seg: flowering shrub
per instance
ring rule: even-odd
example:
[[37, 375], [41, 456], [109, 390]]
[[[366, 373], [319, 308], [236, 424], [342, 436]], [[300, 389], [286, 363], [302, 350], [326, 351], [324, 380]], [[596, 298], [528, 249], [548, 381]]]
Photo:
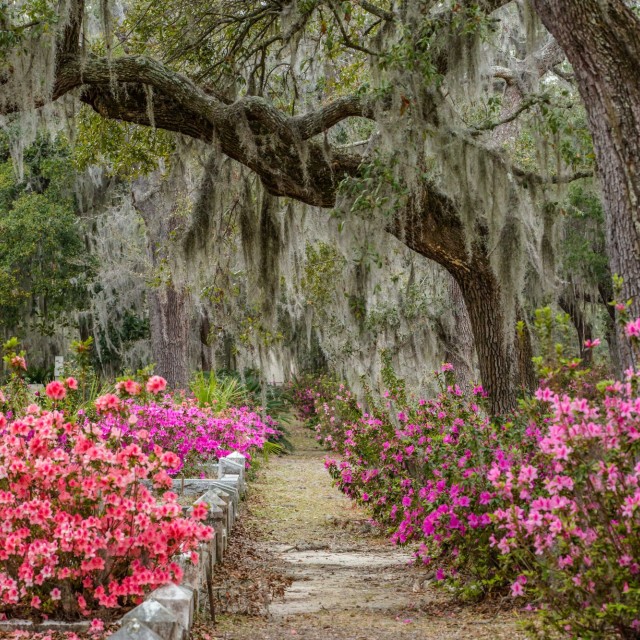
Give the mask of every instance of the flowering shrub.
[[[334, 453], [325, 463], [340, 488], [353, 499], [369, 507], [375, 519], [396, 543], [415, 543], [417, 557], [434, 567], [436, 578], [462, 588], [466, 594], [477, 595], [508, 586], [513, 597], [520, 598], [541, 614], [531, 629], [546, 639], [552, 632], [575, 638], [640, 638], [640, 373], [629, 371], [624, 381], [594, 381], [592, 373], [580, 367], [579, 360], [561, 357], [547, 372], [538, 392], [506, 422], [491, 421], [482, 413], [475, 399], [465, 399], [455, 385], [444, 386], [435, 400], [412, 400], [400, 385], [392, 386], [383, 404], [369, 398], [370, 411], [352, 417], [357, 403], [344, 387], [332, 399], [313, 393], [318, 436]], [[627, 321], [627, 336], [640, 341], [640, 321]], [[585, 348], [596, 348], [600, 341], [592, 340]]]
[[199, 408], [193, 400], [175, 401], [169, 396], [157, 401], [140, 404], [135, 397], [124, 401], [114, 396], [121, 411], [117, 413], [109, 412], [97, 421], [103, 437], [108, 438], [112, 433], [122, 436], [126, 442], [136, 442], [144, 451], [149, 452], [158, 446], [177, 454], [176, 463], [171, 472], [181, 471], [185, 474], [199, 474], [201, 464], [227, 455], [233, 451], [238, 451], [250, 460], [252, 450], [262, 448], [269, 437], [278, 435], [275, 423], [268, 417], [263, 421], [259, 415], [246, 407], [233, 407], [219, 413], [209, 408]]
[[[206, 509], [196, 510], [191, 518], [184, 518], [176, 495], [164, 490], [172, 484], [167, 471], [180, 464], [177, 456], [156, 446], [146, 453], [136, 444], [123, 445], [115, 433], [107, 441], [100, 438], [101, 431], [90, 423], [82, 425], [67, 421], [61, 411], [43, 411], [32, 404], [25, 415], [11, 420], [0, 414], [0, 501], [2, 513], [0, 528], [0, 611], [11, 617], [53, 617], [63, 619], [76, 619], [82, 616], [108, 618], [113, 610], [134, 604], [149, 590], [168, 581], [181, 582], [181, 570], [173, 559], [176, 554], [191, 551], [196, 562], [195, 549], [200, 541], [211, 539], [212, 530], [197, 520], [206, 516]], [[57, 386], [50, 395], [62, 395]], [[160, 499], [152, 492], [164, 491]]]
[[262, 447], [269, 437], [279, 435], [271, 418], [264, 420], [248, 408], [230, 408], [220, 413], [197, 407], [195, 400], [165, 395], [166, 381], [158, 375], [145, 380], [123, 379], [93, 400], [86, 398], [86, 372], [81, 372], [81, 381], [72, 376], [49, 382], [35, 404], [22, 375], [27, 364], [14, 339], [4, 345], [5, 361], [12, 372], [5, 394], [0, 390], [0, 508], [4, 520], [0, 525], [0, 616], [67, 619], [92, 616], [94, 631], [118, 609], [136, 604], [147, 591], [170, 581], [180, 582], [183, 573], [174, 560], [177, 553], [191, 552], [192, 561], [197, 562], [197, 544], [212, 537], [213, 530], [199, 522], [206, 517], [207, 505], [195, 505], [189, 518], [182, 517], [182, 509], [172, 491], [172, 475], [180, 469], [190, 472], [199, 464], [238, 450], [249, 457], [252, 449]]
[[490, 471], [491, 482], [505, 505], [493, 513], [498, 528], [493, 541], [506, 557], [514, 558], [523, 570], [511, 587], [515, 596], [525, 596], [542, 603], [541, 611], [545, 624], [566, 632], [572, 637], [611, 637], [636, 638], [640, 636], [640, 398], [638, 394], [638, 374], [629, 372], [625, 381], [602, 385], [600, 396], [594, 400], [558, 394], [547, 388], [538, 390], [537, 397], [552, 409], [550, 424], [539, 435], [539, 452], [531, 463], [502, 468], [496, 465]]
[[[355, 402], [349, 391], [343, 388], [338, 395], [335, 403], [323, 402], [317, 407], [320, 421], [317, 428], [320, 438], [340, 457], [327, 459], [326, 466], [342, 491], [371, 510], [374, 518], [396, 543], [417, 543], [417, 558], [434, 567], [438, 579], [447, 579], [464, 587], [469, 595], [475, 595], [505, 584], [510, 574], [500, 553], [491, 543], [492, 525], [491, 514], [496, 502], [496, 492], [487, 477], [490, 462], [497, 456], [507, 459], [520, 458], [528, 437], [519, 424], [496, 425], [484, 416], [476, 399], [465, 399], [457, 386], [445, 386], [442, 374], [448, 371], [448, 365], [439, 375], [443, 388], [437, 398], [428, 400], [409, 400], [401, 387], [388, 393], [383, 406], [377, 407], [369, 401], [373, 409], [344, 425], [339, 407], [352, 411]], [[483, 392], [479, 386], [475, 393], [482, 400]]]
[[[309, 426], [314, 428], [318, 418], [318, 409], [325, 401], [336, 402], [341, 391], [345, 391], [345, 387], [332, 377], [325, 375], [317, 377], [310, 374], [303, 374], [289, 383], [286, 392], [288, 400], [295, 408], [299, 418]], [[341, 414], [346, 413], [342, 410]]]

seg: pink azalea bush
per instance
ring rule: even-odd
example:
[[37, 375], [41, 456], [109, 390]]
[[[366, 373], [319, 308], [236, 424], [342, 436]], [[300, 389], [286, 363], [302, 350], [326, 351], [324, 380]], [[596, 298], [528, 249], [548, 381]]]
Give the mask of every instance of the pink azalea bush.
[[514, 559], [523, 570], [510, 587], [513, 595], [527, 597], [540, 604], [540, 612], [546, 624], [577, 638], [618, 636], [624, 638], [640, 638], [640, 397], [638, 393], [639, 373], [629, 372], [624, 381], [603, 383], [599, 397], [592, 400], [555, 393], [547, 388], [540, 389], [536, 397], [551, 408], [551, 420], [537, 438], [539, 450], [529, 464], [493, 465], [489, 473], [490, 480], [503, 505], [493, 513], [495, 531], [491, 539], [505, 557]]
[[278, 432], [271, 418], [263, 419], [247, 407], [231, 408], [220, 414], [197, 407], [194, 400], [166, 394], [167, 381], [156, 375], [145, 380], [123, 379], [111, 390], [87, 404], [84, 385], [72, 376], [50, 382], [34, 404], [24, 381], [25, 359], [15, 339], [4, 344], [5, 361], [10, 371], [9, 383], [0, 396], [0, 617], [50, 618], [71, 620], [91, 616], [95, 632], [120, 609], [132, 607], [150, 590], [169, 581], [181, 582], [182, 570], [176, 562], [177, 555], [186, 553], [197, 563], [197, 546], [213, 536], [213, 530], [201, 522], [206, 516], [207, 505], [197, 505], [187, 518], [172, 491], [172, 475], [179, 471], [190, 472], [198, 465], [237, 450], [248, 456]]
[[[199, 521], [206, 516], [206, 509], [197, 510], [192, 517], [184, 518], [176, 495], [165, 490], [172, 485], [168, 471], [180, 464], [177, 456], [156, 446], [146, 453], [135, 443], [124, 445], [116, 434], [104, 441], [100, 428], [90, 423], [80, 424], [70, 421], [60, 410], [46, 411], [32, 404], [25, 415], [10, 419], [0, 414], [0, 499], [2, 518], [0, 525], [0, 612], [9, 617], [53, 618], [70, 620], [85, 616], [109, 618], [115, 610], [136, 604], [149, 589], [171, 581], [180, 582], [183, 573], [175, 560], [176, 553], [191, 552], [197, 562], [195, 550], [200, 542], [211, 538], [213, 531]], [[62, 393], [57, 386], [50, 395], [58, 398]]]
[[247, 407], [232, 407], [222, 412], [217, 412], [210, 408], [201, 408], [191, 399], [176, 401], [169, 396], [142, 404], [134, 398], [121, 402], [123, 411], [107, 413], [97, 422], [105, 439], [112, 433], [120, 434], [126, 441], [135, 442], [146, 452], [153, 451], [156, 446], [177, 453], [176, 465], [172, 469], [172, 473], [179, 472], [189, 475], [199, 474], [201, 465], [227, 455], [233, 451], [238, 451], [250, 460], [253, 451], [261, 449], [269, 438], [279, 435], [275, 422], [268, 416], [263, 420], [260, 415]]
[[[548, 371], [535, 397], [508, 419], [490, 420], [481, 409], [482, 389], [475, 388], [475, 397], [465, 398], [457, 387], [443, 382], [449, 366], [441, 372], [443, 391], [432, 400], [410, 399], [399, 382], [391, 380], [383, 403], [370, 396], [366, 413], [343, 386], [332, 398], [310, 389], [304, 398], [314, 397], [314, 414], [319, 438], [333, 451], [326, 464], [339, 487], [353, 499], [368, 506], [374, 518], [395, 542], [415, 544], [417, 557], [433, 568], [436, 579], [448, 581], [467, 595], [478, 596], [495, 589], [505, 590], [539, 614], [530, 629], [543, 638], [554, 632], [570, 638], [640, 638], [640, 374], [630, 370], [623, 381], [594, 381], [575, 359], [565, 359]], [[640, 320], [627, 323], [627, 334], [640, 340]], [[587, 348], [599, 346], [595, 339]]]
[[[393, 541], [400, 544], [414, 543], [417, 547], [416, 557], [434, 569], [436, 577], [464, 587], [468, 595], [478, 595], [505, 584], [506, 562], [491, 542], [491, 515], [496, 503], [496, 492], [487, 477], [490, 462], [497, 458], [508, 460], [520, 458], [528, 436], [520, 424], [493, 424], [480, 409], [484, 391], [476, 387], [477, 398], [466, 399], [456, 385], [446, 385], [441, 371], [442, 392], [432, 400], [408, 399], [402, 388], [396, 386], [378, 407], [370, 398], [370, 410], [353, 419], [355, 402], [349, 391], [343, 388], [333, 402], [318, 403], [318, 436], [335, 453], [326, 460], [327, 468], [341, 490], [370, 509], [374, 519]], [[346, 424], [343, 418], [345, 414], [351, 416]]]

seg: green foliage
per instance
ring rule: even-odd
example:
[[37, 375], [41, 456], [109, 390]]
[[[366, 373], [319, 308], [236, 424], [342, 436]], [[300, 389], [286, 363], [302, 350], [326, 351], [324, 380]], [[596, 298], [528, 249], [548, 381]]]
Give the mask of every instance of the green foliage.
[[205, 373], [201, 371], [196, 373], [191, 383], [190, 388], [196, 399], [199, 407], [212, 407], [217, 411], [223, 411], [229, 407], [247, 405], [247, 391], [240, 382], [232, 377], [218, 377], [214, 371]]
[[[390, 219], [399, 211], [405, 207], [410, 193], [406, 183], [399, 175], [397, 168], [402, 161], [400, 154], [392, 155], [377, 153], [371, 161], [362, 163], [357, 176], [346, 176], [339, 185], [339, 193], [351, 199], [349, 213], [365, 219], [370, 219], [377, 214], [382, 213], [384, 217]], [[334, 215], [341, 218], [343, 213], [335, 210]]]
[[[288, 423], [289, 402], [287, 396], [282, 388], [269, 384], [263, 380], [257, 371], [251, 369], [244, 372], [243, 384], [246, 390], [248, 399], [250, 406], [256, 407], [260, 407], [265, 414], [272, 417], [279, 423]], [[278, 427], [282, 430], [282, 426]], [[285, 439], [284, 443], [287, 444]]]
[[33, 38], [51, 31], [59, 21], [59, 3], [51, 0], [30, 0], [26, 2], [14, 2], [6, 1], [0, 2], [0, 64], [4, 62], [8, 52], [22, 44], [27, 36]]
[[567, 355], [568, 346], [571, 342], [571, 326], [569, 314], [563, 313], [556, 313], [548, 306], [535, 311], [534, 329], [538, 342], [540, 355], [536, 356], [533, 360], [541, 377], [547, 378], [553, 369], [559, 366], [566, 366], [575, 359]]
[[5, 365], [9, 371], [9, 379], [4, 389], [4, 393], [0, 390], [0, 407], [4, 404], [16, 411], [20, 410], [25, 408], [29, 402], [30, 398], [30, 394], [25, 377], [27, 367], [25, 358], [26, 354], [25, 350], [20, 350], [20, 342], [16, 337], [12, 337], [2, 345], [3, 359]]
[[599, 194], [583, 185], [578, 184], [570, 186], [566, 204], [560, 211], [565, 215], [565, 236], [561, 247], [563, 266], [563, 270], [568, 278], [595, 287], [599, 285], [605, 285], [610, 288], [611, 276], [605, 250], [604, 215], [601, 200]]
[[432, 11], [432, 3], [425, 0], [417, 0], [412, 5], [414, 19], [403, 22], [402, 37], [392, 46], [385, 49], [379, 59], [379, 64], [382, 69], [394, 69], [417, 74], [425, 84], [439, 85], [442, 79], [442, 58], [449, 57], [452, 52], [452, 42], [458, 49], [468, 45], [473, 38], [486, 38], [494, 27], [494, 23], [487, 12], [475, 3], [461, 3], [455, 0], [450, 0], [444, 3], [441, 11]]
[[[84, 286], [87, 282], [87, 264], [83, 257], [84, 247], [79, 231], [76, 217], [71, 209], [51, 201], [44, 195], [25, 193], [15, 200], [9, 210], [0, 215], [0, 307], [2, 311], [2, 325], [9, 327], [16, 327], [24, 317], [35, 311], [37, 324], [42, 333], [47, 333], [58, 314], [69, 309], [71, 300], [79, 306]], [[37, 304], [36, 299], [42, 299], [42, 304]]]
[[262, 452], [266, 461], [272, 455], [281, 455], [285, 454], [287, 450], [285, 446], [278, 442], [265, 441]]
[[74, 174], [71, 169], [68, 147], [62, 137], [53, 139], [42, 135], [24, 152], [24, 182], [17, 181], [12, 163], [6, 151], [0, 160], [0, 323], [3, 327], [16, 328], [29, 321], [43, 334], [51, 333], [54, 323], [64, 312], [82, 306], [86, 287], [92, 275], [93, 265], [86, 252], [81, 223], [76, 214], [72, 187]]
[[131, 179], [151, 172], [162, 162], [167, 163], [174, 148], [173, 138], [171, 134], [163, 130], [102, 118], [87, 107], [82, 107], [77, 119], [77, 131], [74, 149], [74, 164], [81, 171], [92, 165], [105, 166], [110, 174], [126, 179]]
[[65, 406], [74, 412], [81, 409], [88, 415], [97, 417], [94, 401], [100, 396], [112, 391], [113, 386], [111, 382], [100, 378], [94, 367], [94, 341], [92, 336], [84, 340], [75, 340], [71, 342], [69, 357], [65, 359], [64, 377], [74, 377], [78, 383], [78, 391], [72, 394], [68, 394], [65, 400]]

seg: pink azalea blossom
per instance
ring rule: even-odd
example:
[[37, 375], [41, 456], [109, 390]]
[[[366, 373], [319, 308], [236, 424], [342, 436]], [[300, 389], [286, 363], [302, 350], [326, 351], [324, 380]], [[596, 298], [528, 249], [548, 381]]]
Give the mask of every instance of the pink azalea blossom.
[[48, 383], [45, 389], [45, 392], [48, 397], [56, 401], [64, 399], [66, 395], [66, 390], [64, 386], [61, 382], [57, 381], [53, 381]]
[[147, 391], [154, 394], [157, 394], [166, 389], [167, 383], [165, 379], [160, 376], [154, 375], [149, 378], [146, 385]]

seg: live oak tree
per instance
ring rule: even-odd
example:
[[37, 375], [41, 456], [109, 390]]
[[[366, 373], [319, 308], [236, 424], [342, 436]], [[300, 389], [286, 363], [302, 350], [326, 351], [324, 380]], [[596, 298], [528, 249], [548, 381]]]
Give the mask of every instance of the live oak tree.
[[[281, 0], [196, 2], [134, 3], [120, 22], [114, 20], [106, 2], [92, 8], [77, 0], [56, 4], [38, 2], [2, 16], [1, 110], [8, 115], [72, 94], [103, 116], [170, 130], [203, 140], [256, 173], [269, 193], [324, 208], [336, 208], [339, 214], [376, 215], [385, 229], [418, 253], [444, 266], [458, 282], [474, 335], [481, 376], [496, 414], [513, 408], [519, 388], [533, 384], [525, 340], [515, 340], [515, 320], [523, 315], [521, 292], [544, 271], [542, 248], [554, 222], [543, 215], [548, 186], [591, 175], [588, 153], [568, 160], [559, 154], [529, 153], [525, 163], [515, 141], [520, 127], [549, 126], [539, 137], [556, 149], [567, 148], [554, 116], [563, 104], [574, 106], [572, 82], [578, 82], [586, 104], [585, 74], [567, 70], [561, 48], [536, 26], [525, 3], [500, 0], [433, 2], [308, 0], [288, 3]], [[627, 85], [634, 80], [626, 68], [600, 102], [610, 107], [596, 123], [587, 103], [599, 163], [616, 174], [619, 186], [633, 183], [625, 154], [634, 139], [620, 123], [619, 162], [611, 164], [597, 142], [609, 117], [627, 118], [612, 106], [620, 96], [637, 117], [638, 103]], [[628, 281], [637, 280], [632, 264], [615, 257], [618, 226], [610, 224], [612, 267]], [[96, 8], [101, 16], [102, 39], [93, 45], [87, 37], [88, 13]], [[552, 32], [566, 22], [552, 15], [559, 3], [535, 2]], [[605, 44], [589, 50], [595, 58], [622, 56], [625, 44], [613, 49]], [[603, 13], [605, 4], [635, 20], [621, 0], [597, 3]], [[549, 94], [549, 74], [565, 89], [561, 100]], [[632, 21], [618, 34], [637, 41], [637, 23]], [[559, 45], [571, 47], [567, 34], [557, 33]], [[615, 192], [633, 202], [634, 190]], [[584, 28], [583, 49], [594, 34]], [[357, 133], [366, 136], [366, 144], [353, 144]], [[580, 51], [569, 60], [579, 65]], [[607, 199], [608, 221], [613, 203]]]

